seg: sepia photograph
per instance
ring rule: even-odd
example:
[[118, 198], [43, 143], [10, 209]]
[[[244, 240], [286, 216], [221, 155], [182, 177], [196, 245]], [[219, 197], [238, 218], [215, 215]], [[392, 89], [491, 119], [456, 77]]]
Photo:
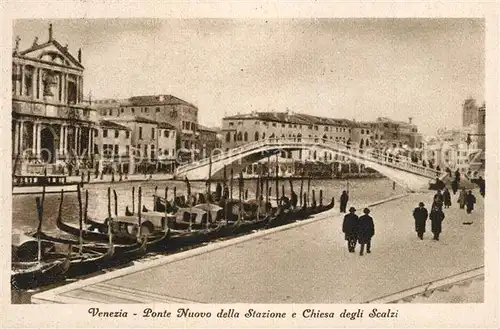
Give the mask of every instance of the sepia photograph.
[[498, 126], [498, 115], [488, 94], [487, 20], [483, 17], [158, 17], [120, 17], [22, 17], [11, 19], [8, 86], [11, 97], [4, 105], [6, 127], [10, 123], [10, 145], [4, 144], [7, 167], [3, 191], [12, 203], [4, 239], [10, 239], [10, 304], [27, 308], [85, 304], [85, 322], [107, 318], [195, 319], [198, 324], [217, 319], [271, 320], [294, 326], [312, 321], [345, 319], [347, 325], [366, 325], [370, 319], [398, 322], [407, 306], [486, 305], [488, 240], [498, 245], [498, 233], [488, 229], [487, 192], [498, 193], [497, 166], [486, 151], [488, 127]]

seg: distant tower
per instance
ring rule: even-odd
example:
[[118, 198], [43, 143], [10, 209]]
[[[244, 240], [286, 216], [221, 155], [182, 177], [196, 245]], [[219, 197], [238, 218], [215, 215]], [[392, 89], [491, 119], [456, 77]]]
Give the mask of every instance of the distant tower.
[[50, 23], [49, 26], [49, 41], [52, 41], [53, 39], [53, 30], [52, 23]]
[[412, 119], [414, 118], [410, 117], [409, 118], [409, 124], [412, 124]]
[[478, 107], [477, 107], [475, 99], [471, 98], [467, 98], [469, 99], [466, 99], [463, 105], [463, 110], [462, 116], [463, 120], [463, 127], [467, 127], [473, 124], [477, 124], [478, 122]]

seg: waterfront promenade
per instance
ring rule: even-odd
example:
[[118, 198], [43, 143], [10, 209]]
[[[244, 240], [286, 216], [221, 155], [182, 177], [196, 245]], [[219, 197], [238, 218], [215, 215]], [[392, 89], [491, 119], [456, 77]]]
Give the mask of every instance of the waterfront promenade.
[[[429, 207], [434, 193], [413, 194], [371, 207], [375, 225], [375, 236], [372, 241], [372, 253], [363, 255], [348, 253], [341, 229], [342, 217], [336, 209], [316, 216], [312, 219], [230, 240], [210, 244], [200, 248], [148, 261], [140, 261], [134, 266], [77, 282], [32, 296], [32, 303], [86, 303], [91, 302], [114, 303], [147, 303], [156, 302], [179, 303], [361, 303], [382, 300], [386, 296], [435, 281], [446, 279], [463, 272], [478, 273], [484, 264], [484, 201], [479, 195], [475, 211], [470, 215], [459, 209], [454, 195], [452, 208], [446, 209], [440, 241], [431, 241], [430, 221], [423, 242], [416, 237], [411, 211], [421, 200]], [[475, 222], [471, 225], [461, 224], [467, 216]], [[354, 204], [360, 214], [364, 204]]]

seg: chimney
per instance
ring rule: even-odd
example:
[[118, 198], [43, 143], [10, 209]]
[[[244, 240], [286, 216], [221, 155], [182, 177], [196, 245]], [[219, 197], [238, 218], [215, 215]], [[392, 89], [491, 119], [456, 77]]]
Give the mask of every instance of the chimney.
[[52, 41], [53, 39], [53, 32], [52, 23], [50, 23], [49, 26], [49, 41]]
[[79, 48], [78, 53], [78, 60], [80, 64], [82, 60], [82, 53], [81, 48]]
[[410, 117], [409, 118], [409, 124], [412, 124], [412, 119], [414, 118]]

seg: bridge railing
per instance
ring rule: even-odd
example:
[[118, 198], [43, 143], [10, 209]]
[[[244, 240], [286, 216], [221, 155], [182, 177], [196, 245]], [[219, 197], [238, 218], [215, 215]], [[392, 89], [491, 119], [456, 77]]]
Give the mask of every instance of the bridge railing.
[[[297, 138], [269, 138], [249, 143], [212, 156], [212, 162], [214, 162], [234, 156], [238, 155], [247, 151], [264, 147], [289, 148], [317, 147], [330, 149], [342, 156], [369, 161], [395, 168], [413, 172], [431, 178], [436, 178], [446, 173], [413, 162], [408, 156], [387, 154], [369, 148], [361, 149], [354, 146], [329, 140], [317, 138], [295, 137]], [[182, 173], [193, 169], [210, 164], [210, 157], [192, 163], [178, 167], [177, 173]]]

